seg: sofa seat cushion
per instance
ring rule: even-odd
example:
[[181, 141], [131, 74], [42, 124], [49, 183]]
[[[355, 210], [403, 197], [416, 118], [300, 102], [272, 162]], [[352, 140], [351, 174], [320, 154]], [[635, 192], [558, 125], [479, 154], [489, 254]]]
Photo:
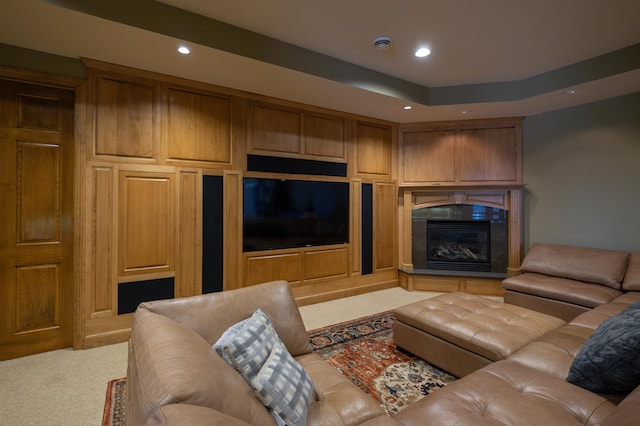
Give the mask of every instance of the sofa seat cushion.
[[495, 361], [506, 358], [526, 344], [565, 324], [561, 319], [520, 307], [499, 302], [483, 297], [461, 292], [453, 292], [400, 307], [394, 311], [395, 320], [406, 324], [491, 360]]
[[442, 426], [451, 425], [511, 425], [530, 426], [547, 425], [598, 425], [615, 410], [615, 405], [598, 395], [559, 379], [510, 360], [497, 362], [472, 373], [461, 380], [451, 383], [424, 398], [397, 414], [395, 419], [406, 425], [429, 424]]
[[536, 243], [531, 246], [520, 267], [521, 272], [529, 272], [604, 285], [616, 289], [620, 289], [627, 266], [630, 253], [620, 251], [549, 244]]
[[568, 374], [567, 381], [573, 383], [593, 392], [627, 394], [640, 385], [640, 333], [640, 301], [624, 309], [621, 313], [606, 320], [600, 325], [586, 342], [575, 357]]
[[134, 316], [130, 349], [135, 355], [135, 366], [129, 366], [127, 397], [129, 402], [127, 414], [133, 424], [144, 424], [153, 412], [165, 405], [175, 403], [190, 404], [210, 408], [250, 424], [273, 425], [274, 421], [265, 407], [255, 396], [252, 390], [242, 377], [219, 356], [203, 338], [192, 330], [167, 317], [139, 308]]
[[570, 321], [570, 324], [590, 328], [595, 331], [605, 320], [620, 313], [633, 303], [640, 302], [640, 293], [626, 293], [617, 297], [610, 302], [596, 307], [582, 314]]
[[565, 302], [589, 308], [593, 308], [601, 304], [607, 303], [623, 292], [607, 286], [597, 284], [593, 284], [575, 280], [544, 275], [537, 273], [528, 272], [521, 274], [512, 276], [505, 279], [502, 283], [503, 287], [507, 290], [528, 294], [536, 296]]
[[561, 380], [566, 378], [574, 358], [584, 344], [594, 331], [594, 329], [575, 325], [567, 325], [551, 332], [540, 338], [528, 344], [511, 356], [509, 359], [539, 371], [551, 375]]
[[345, 426], [357, 425], [368, 420], [382, 416], [386, 417], [385, 412], [373, 398], [366, 394], [337, 370], [316, 354], [312, 353], [296, 357], [297, 361], [302, 365], [314, 382], [316, 398], [311, 404], [307, 419], [307, 426]]
[[608, 416], [600, 426], [638, 426], [638, 407], [640, 407], [640, 386], [639, 386], [621, 401], [618, 405], [614, 413]]

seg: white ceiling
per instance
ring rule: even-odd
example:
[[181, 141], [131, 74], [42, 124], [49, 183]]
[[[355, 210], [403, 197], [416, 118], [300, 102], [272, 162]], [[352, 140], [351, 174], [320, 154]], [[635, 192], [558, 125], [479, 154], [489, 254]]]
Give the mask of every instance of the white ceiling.
[[[173, 75], [280, 98], [400, 122], [528, 115], [640, 91], [640, 57], [610, 71], [600, 64], [587, 63], [568, 69], [569, 77], [562, 75], [562, 69], [640, 43], [639, 0], [531, 0], [400, 0], [394, 3], [380, 0], [326, 0], [315, 2], [300, 0], [162, 0], [111, 0], [109, 8], [121, 10], [111, 15], [80, 5], [81, 1], [3, 0], [0, 4], [0, 43], [76, 58], [86, 57]], [[207, 25], [189, 25], [176, 14], [176, 22], [159, 22], [157, 10], [168, 5], [267, 36], [249, 37], [252, 46], [240, 46], [237, 33], [221, 31], [211, 20], [212, 34], [205, 34]], [[372, 49], [372, 39], [383, 35], [393, 38], [391, 48], [383, 52]], [[413, 51], [420, 43], [428, 46], [433, 53], [425, 59], [414, 58]], [[149, 27], [134, 20], [135, 12], [148, 10]], [[174, 50], [182, 42], [191, 46], [192, 54], [184, 58]], [[543, 81], [541, 90], [516, 90], [520, 95], [509, 95], [511, 89], [527, 89]], [[444, 95], [444, 100], [429, 102], [435, 93]], [[603, 72], [590, 73], [590, 67], [598, 65]], [[564, 93], [569, 87], [578, 90], [573, 96]], [[413, 105], [412, 111], [404, 111], [403, 105]], [[91, 0], [95, 5], [110, 0]]]

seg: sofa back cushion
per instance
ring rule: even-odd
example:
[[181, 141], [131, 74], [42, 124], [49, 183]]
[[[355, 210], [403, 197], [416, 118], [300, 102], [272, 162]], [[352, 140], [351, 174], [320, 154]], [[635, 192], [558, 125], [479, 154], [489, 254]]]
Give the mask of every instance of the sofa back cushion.
[[253, 391], [241, 376], [221, 358], [203, 338], [183, 325], [164, 316], [139, 308], [135, 313], [130, 344], [130, 350], [128, 378], [128, 406], [133, 411], [127, 416], [135, 424], [143, 424], [156, 410], [165, 405], [175, 403], [191, 404], [216, 410], [250, 424], [271, 425], [275, 423], [264, 406], [254, 395]]
[[140, 305], [144, 309], [162, 314], [179, 322], [198, 333], [212, 346], [229, 327], [251, 316], [257, 309], [261, 309], [270, 319], [274, 328], [291, 355], [296, 356], [311, 352], [312, 348], [300, 313], [288, 283], [284, 281], [275, 281], [248, 287], [197, 296], [174, 299], [146, 302]]
[[530, 272], [605, 285], [616, 289], [620, 289], [629, 258], [629, 253], [619, 251], [559, 245], [537, 243], [532, 245], [524, 259], [520, 268], [520, 272]]
[[630, 254], [628, 266], [625, 275], [622, 285], [623, 290], [628, 291], [640, 291], [640, 252]]

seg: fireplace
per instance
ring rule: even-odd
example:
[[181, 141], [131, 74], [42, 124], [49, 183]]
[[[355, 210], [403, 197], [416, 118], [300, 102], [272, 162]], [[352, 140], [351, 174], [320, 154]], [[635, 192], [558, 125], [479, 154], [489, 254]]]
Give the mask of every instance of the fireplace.
[[465, 271], [491, 272], [491, 242], [490, 233], [491, 221], [457, 220], [428, 220], [427, 224], [426, 247], [427, 269]]
[[482, 273], [493, 273], [506, 274], [509, 260], [508, 243], [508, 210], [474, 204], [449, 204], [416, 209], [412, 210], [412, 257], [414, 270], [422, 271], [454, 271], [465, 274]]

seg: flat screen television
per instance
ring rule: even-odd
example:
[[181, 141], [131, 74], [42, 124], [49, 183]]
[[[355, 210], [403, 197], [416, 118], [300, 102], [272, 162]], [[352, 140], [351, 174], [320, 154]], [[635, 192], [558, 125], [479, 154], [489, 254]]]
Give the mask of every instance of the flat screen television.
[[312, 181], [304, 180], [265, 178], [243, 178], [243, 252], [348, 243], [349, 206], [349, 184], [345, 182]]

